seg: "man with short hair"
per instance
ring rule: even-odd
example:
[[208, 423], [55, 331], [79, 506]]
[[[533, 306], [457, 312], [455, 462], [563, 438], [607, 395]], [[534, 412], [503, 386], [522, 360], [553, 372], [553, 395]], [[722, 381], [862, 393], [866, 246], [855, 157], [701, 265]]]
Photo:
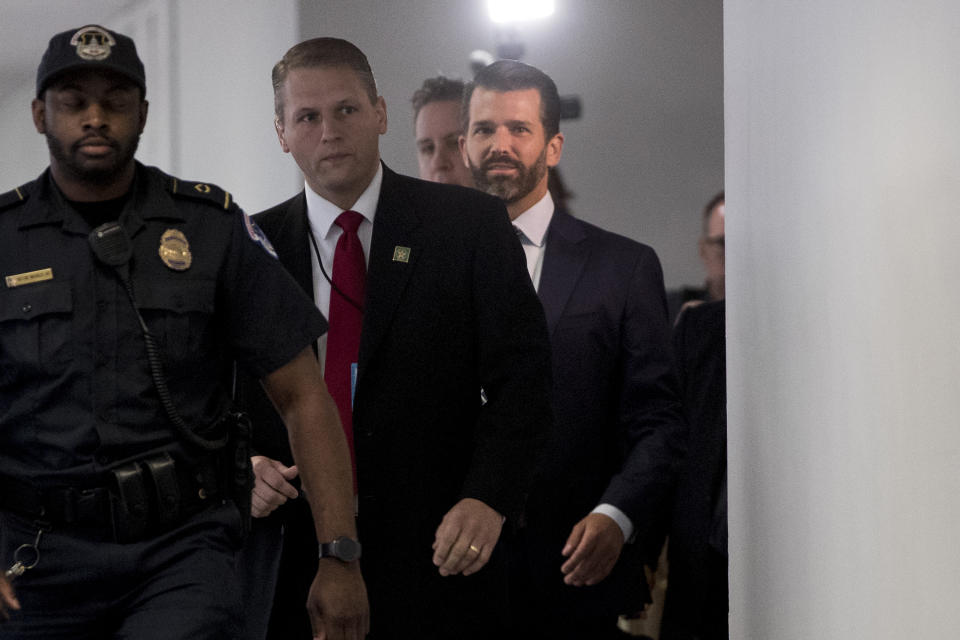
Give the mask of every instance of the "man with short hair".
[[420, 178], [430, 181], [472, 187], [473, 181], [470, 171], [464, 163], [459, 151], [460, 121], [460, 105], [464, 84], [459, 80], [439, 76], [425, 80], [422, 86], [413, 94], [412, 101], [414, 112], [415, 140], [417, 150]]
[[[134, 160], [147, 115], [144, 68], [131, 38], [94, 24], [54, 35], [39, 65], [32, 114], [36, 130], [47, 138], [51, 166], [37, 179], [0, 196], [0, 269], [6, 286], [0, 289], [0, 564], [0, 621], [0, 638], [232, 639], [238, 635], [239, 599], [235, 561], [250, 511], [249, 423], [231, 411], [232, 366], [236, 358], [259, 380], [282, 415], [321, 537], [354, 536], [348, 452], [336, 411], [309, 347], [328, 328], [324, 319], [281, 266], [267, 240], [226, 192], [212, 185], [183, 181]], [[357, 567], [327, 565], [315, 573], [308, 607], [317, 634], [337, 639], [362, 637], [368, 629], [366, 592]]]
[[706, 275], [703, 287], [684, 287], [669, 291], [667, 295], [668, 307], [671, 323], [675, 322], [683, 308], [707, 302], [722, 300], [725, 296], [725, 198], [724, 191], [720, 191], [707, 203], [702, 212], [701, 234], [698, 240], [698, 251]]
[[700, 255], [706, 271], [706, 287], [708, 301], [717, 301], [725, 298], [725, 196], [723, 190], [709, 201], [704, 209], [703, 233], [699, 242]]
[[515, 61], [501, 60], [480, 70], [464, 92], [461, 150], [479, 188], [504, 200], [526, 254], [529, 275], [545, 309], [553, 356], [555, 430], [541, 454], [518, 538], [514, 612], [517, 632], [532, 638], [616, 638], [617, 614], [634, 610], [646, 589], [642, 561], [654, 557], [681, 451], [682, 424], [672, 366], [661, 268], [654, 252], [648, 247], [590, 225], [555, 207], [548, 190], [548, 168], [559, 164], [564, 138], [559, 129], [559, 98], [554, 81], [537, 68]]
[[[255, 217], [292, 275], [330, 317], [330, 333], [317, 350], [345, 426], [351, 427], [356, 457], [358, 524], [364, 551], [359, 561], [371, 595], [371, 638], [506, 638], [507, 563], [498, 543], [503, 525], [516, 521], [527, 483], [528, 463], [549, 424], [549, 349], [543, 312], [525, 273], [523, 257], [502, 202], [476, 191], [399, 176], [380, 161], [377, 139], [387, 130], [387, 113], [365, 54], [352, 44], [337, 38], [313, 38], [291, 48], [273, 70], [277, 134], [282, 150], [291, 154], [305, 176], [304, 191]], [[289, 465], [272, 455], [257, 459], [259, 515], [298, 504]], [[302, 553], [286, 543], [304, 536], [288, 518], [283, 553], [305, 567], [315, 562], [316, 540], [304, 543]], [[256, 446], [276, 448], [280, 439], [264, 412], [254, 413]], [[271, 633], [297, 639], [302, 635], [275, 602]], [[295, 602], [306, 590], [285, 569], [282, 563], [278, 586]], [[352, 268], [343, 260], [349, 254], [360, 259]]]

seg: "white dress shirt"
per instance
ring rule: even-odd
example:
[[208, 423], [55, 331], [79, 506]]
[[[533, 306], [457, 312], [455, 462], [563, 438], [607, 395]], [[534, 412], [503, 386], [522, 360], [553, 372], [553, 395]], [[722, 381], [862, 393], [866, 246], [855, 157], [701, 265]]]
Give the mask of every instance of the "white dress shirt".
[[[535, 288], [539, 292], [539, 287], [546, 244], [546, 233], [553, 215], [555, 207], [549, 191], [540, 200], [513, 220], [513, 225], [517, 230], [526, 256], [528, 272]], [[634, 527], [629, 517], [616, 506], [606, 503], [601, 503], [592, 512], [606, 515], [615, 521], [621, 530], [625, 541], [631, 541]]]
[[512, 223], [517, 231], [526, 255], [528, 271], [535, 289], [538, 291], [545, 249], [546, 235], [555, 207], [549, 191], [541, 199], [530, 208], [519, 215]]
[[[337, 218], [344, 210], [316, 194], [309, 186], [305, 185], [307, 213], [310, 230], [317, 244], [317, 252], [309, 238], [312, 270], [313, 290], [315, 303], [325, 318], [329, 318], [329, 310], [331, 287], [329, 282], [321, 271], [317, 256], [318, 252], [327, 276], [333, 277], [333, 263], [336, 244], [343, 231], [335, 222]], [[374, 216], [378, 204], [383, 174], [382, 164], [371, 182], [350, 209], [361, 214], [364, 218], [357, 231], [363, 250], [365, 261], [368, 265]], [[325, 356], [327, 337], [326, 333], [318, 339], [318, 357], [322, 368], [325, 363]]]

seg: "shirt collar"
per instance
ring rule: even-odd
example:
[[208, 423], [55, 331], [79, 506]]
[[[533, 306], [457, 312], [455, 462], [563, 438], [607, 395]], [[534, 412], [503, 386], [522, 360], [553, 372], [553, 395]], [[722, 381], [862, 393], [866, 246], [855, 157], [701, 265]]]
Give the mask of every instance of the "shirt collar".
[[548, 190], [540, 200], [513, 220], [513, 225], [521, 231], [529, 242], [538, 247], [542, 247], [554, 210], [554, 203]]
[[[315, 193], [305, 182], [305, 191], [307, 203], [307, 210], [311, 228], [320, 236], [327, 238], [337, 218], [344, 210]], [[378, 204], [383, 175], [383, 169], [381, 164], [372, 180], [350, 209], [359, 213], [372, 224]]]
[[[89, 234], [90, 228], [79, 214], [75, 212], [55, 181], [49, 166], [37, 180], [32, 194], [37, 203], [44, 202], [44, 206], [27, 208], [19, 228], [45, 224], [62, 224], [65, 231], [78, 234]], [[138, 161], [136, 161], [134, 180], [128, 193], [128, 199], [120, 218], [131, 237], [143, 226], [143, 220], [153, 218], [170, 218], [183, 221], [183, 216], [169, 199], [150, 200], [150, 205], [143, 204], [148, 200], [147, 189], [151, 186], [159, 191], [166, 193], [166, 187]]]

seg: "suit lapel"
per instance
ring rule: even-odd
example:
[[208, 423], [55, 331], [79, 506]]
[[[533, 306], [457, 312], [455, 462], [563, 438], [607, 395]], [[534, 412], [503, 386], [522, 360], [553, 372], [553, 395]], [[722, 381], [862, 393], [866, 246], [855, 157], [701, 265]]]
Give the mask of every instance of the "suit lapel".
[[564, 210], [558, 208], [554, 213], [548, 231], [544, 260], [538, 292], [545, 312], [549, 334], [552, 338], [558, 321], [580, 277], [587, 259], [589, 251], [583, 242], [586, 236], [579, 222]]
[[[310, 242], [309, 238], [310, 228], [307, 215], [305, 192], [301, 193], [288, 201], [282, 216], [270, 235], [272, 243], [277, 251], [281, 263], [303, 290], [310, 299], [314, 301], [314, 292]], [[318, 352], [318, 346], [315, 340], [311, 345], [316, 356]]]
[[281, 262], [311, 299], [315, 298], [312, 277], [312, 269], [310, 253], [311, 249], [309, 237], [310, 229], [307, 217], [305, 193], [301, 193], [291, 200], [281, 223], [277, 228], [272, 240], [278, 251]]
[[417, 232], [420, 222], [414, 207], [403, 190], [399, 177], [384, 165], [383, 182], [374, 221], [364, 306], [364, 313], [358, 369], [361, 377], [390, 325], [405, 288], [414, 269], [422, 248]]

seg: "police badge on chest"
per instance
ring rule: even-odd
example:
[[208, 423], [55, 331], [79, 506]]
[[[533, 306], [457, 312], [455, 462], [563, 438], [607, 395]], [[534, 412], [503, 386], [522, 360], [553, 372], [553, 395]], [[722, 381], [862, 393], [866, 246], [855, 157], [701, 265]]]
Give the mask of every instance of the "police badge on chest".
[[190, 249], [189, 243], [185, 235], [179, 229], [168, 229], [162, 235], [158, 252], [161, 259], [168, 268], [177, 271], [184, 271], [190, 268], [192, 261], [192, 255]]

